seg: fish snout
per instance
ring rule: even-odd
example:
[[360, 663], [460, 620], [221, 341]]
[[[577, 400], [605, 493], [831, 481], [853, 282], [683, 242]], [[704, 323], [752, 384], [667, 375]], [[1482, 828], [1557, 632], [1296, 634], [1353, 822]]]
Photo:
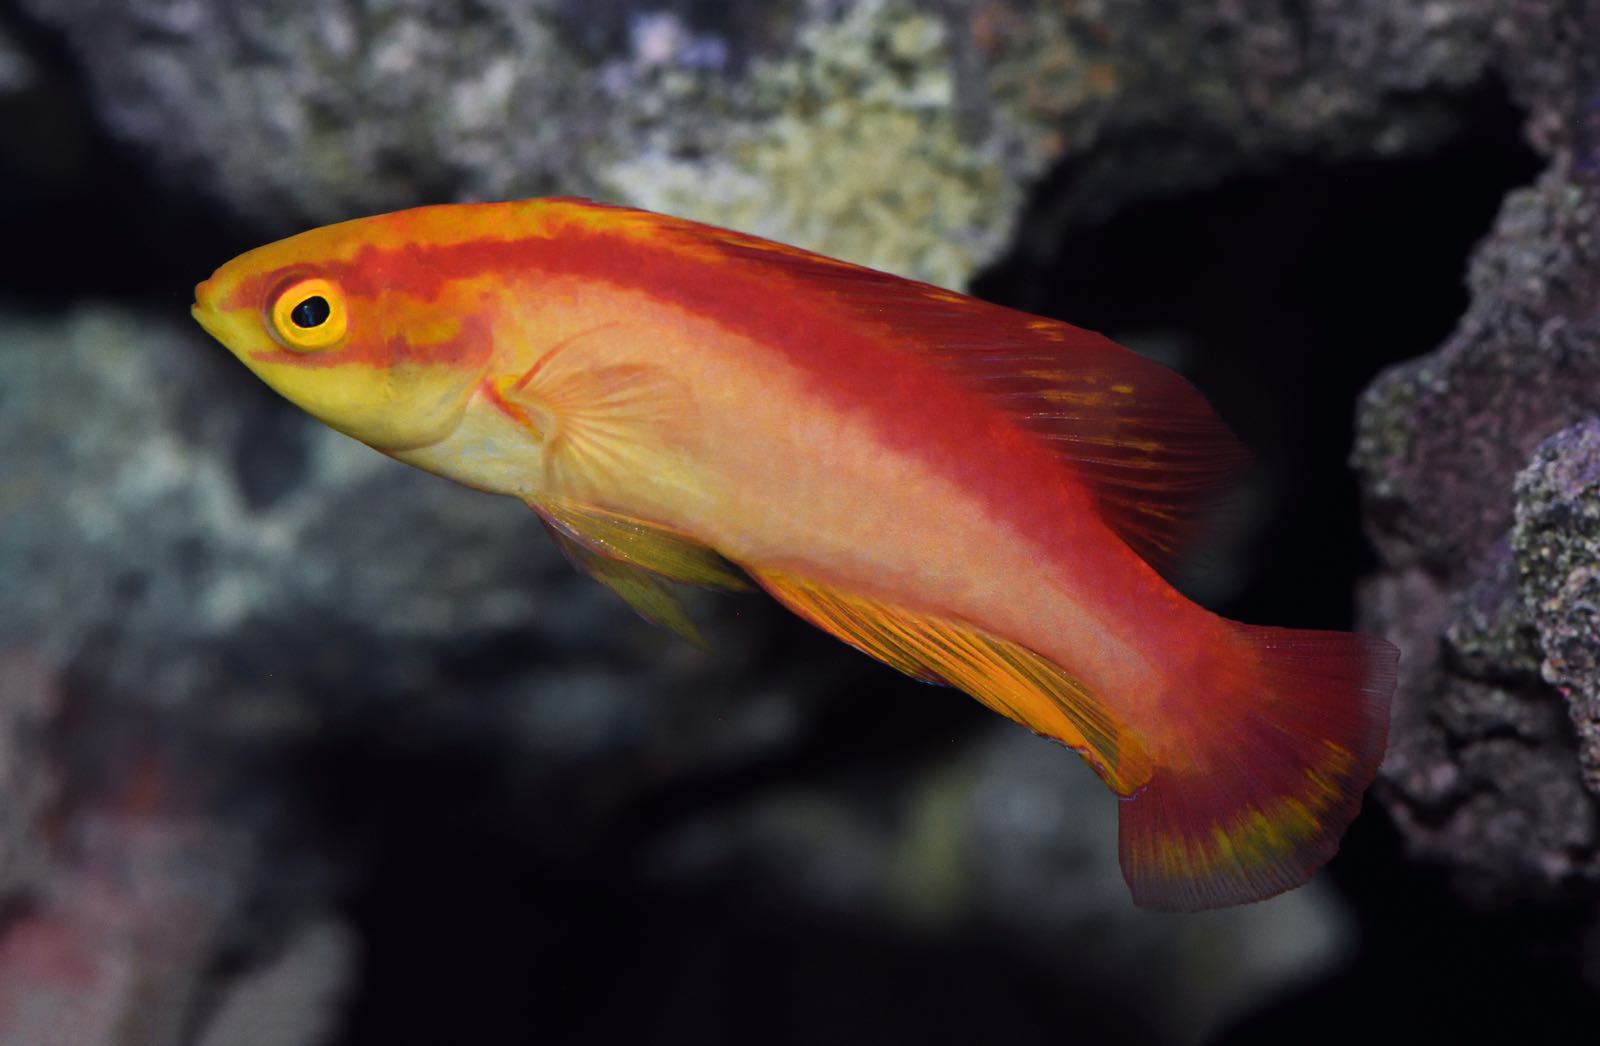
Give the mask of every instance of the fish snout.
[[206, 331], [226, 344], [220, 331], [218, 311], [216, 305], [213, 280], [205, 280], [196, 285], [194, 291], [194, 301], [191, 307], [191, 315]]

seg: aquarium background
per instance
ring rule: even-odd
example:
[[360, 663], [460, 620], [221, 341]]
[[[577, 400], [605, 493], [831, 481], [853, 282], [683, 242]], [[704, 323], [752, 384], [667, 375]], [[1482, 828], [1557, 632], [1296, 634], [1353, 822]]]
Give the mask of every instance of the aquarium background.
[[[1600, 1024], [1600, 30], [1600, 5], [1582, 0], [1368, 0], [692, 2], [0, 0], [0, 171], [5, 249], [0, 252], [0, 1043], [600, 1043], [1585, 1041]], [[1310, 886], [1264, 904], [1189, 917], [1133, 910], [1116, 866], [1114, 801], [1079, 759], [947, 691], [918, 684], [812, 631], [761, 596], [696, 595], [707, 651], [652, 628], [564, 562], [527, 509], [403, 467], [322, 427], [268, 391], [188, 319], [192, 286], [237, 252], [308, 226], [412, 204], [551, 194], [585, 194], [738, 227], [1103, 331], [1190, 376], [1256, 454], [1255, 468], [1179, 581], [1200, 602], [1250, 622], [1377, 631], [1404, 651], [1390, 756], [1339, 856]]]

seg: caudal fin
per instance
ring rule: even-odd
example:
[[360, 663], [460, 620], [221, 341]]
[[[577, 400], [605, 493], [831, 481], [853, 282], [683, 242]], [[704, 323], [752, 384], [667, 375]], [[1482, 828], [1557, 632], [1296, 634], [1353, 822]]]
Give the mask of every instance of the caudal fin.
[[1181, 707], [1196, 713], [1156, 756], [1156, 769], [1146, 786], [1120, 804], [1120, 863], [1136, 904], [1152, 908], [1187, 912], [1260, 900], [1302, 884], [1334, 854], [1383, 758], [1399, 653], [1387, 642], [1363, 635], [1236, 625], [1241, 643], [1219, 654], [1215, 670], [1197, 674], [1194, 694], [1180, 695]]

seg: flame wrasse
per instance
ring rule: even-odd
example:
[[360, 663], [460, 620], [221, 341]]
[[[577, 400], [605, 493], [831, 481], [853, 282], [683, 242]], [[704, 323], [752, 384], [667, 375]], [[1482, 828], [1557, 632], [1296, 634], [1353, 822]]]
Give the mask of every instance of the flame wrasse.
[[1383, 754], [1398, 654], [1377, 638], [1243, 625], [1214, 615], [1177, 594], [1151, 566], [1179, 546], [1198, 507], [1243, 464], [1243, 452], [1196, 391], [1177, 375], [1090, 332], [757, 238], [656, 214], [568, 199], [426, 207], [319, 228], [238, 256], [196, 288], [195, 318], [270, 386], [332, 427], [406, 463], [530, 504], [565, 552], [649, 618], [692, 636], [673, 583], [739, 588], [747, 576], [804, 619], [913, 677], [955, 685], [994, 710], [1079, 751], [1120, 799], [1120, 862], [1136, 903], [1187, 911], [1262, 899], [1302, 883], [1333, 854]]

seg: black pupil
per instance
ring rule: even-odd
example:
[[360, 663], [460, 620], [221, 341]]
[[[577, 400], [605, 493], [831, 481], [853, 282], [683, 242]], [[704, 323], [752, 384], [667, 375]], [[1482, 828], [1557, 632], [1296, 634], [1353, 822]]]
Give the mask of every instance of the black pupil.
[[299, 302], [290, 313], [292, 322], [297, 326], [304, 329], [316, 328], [326, 322], [331, 313], [331, 307], [325, 298], [319, 295], [313, 295]]

